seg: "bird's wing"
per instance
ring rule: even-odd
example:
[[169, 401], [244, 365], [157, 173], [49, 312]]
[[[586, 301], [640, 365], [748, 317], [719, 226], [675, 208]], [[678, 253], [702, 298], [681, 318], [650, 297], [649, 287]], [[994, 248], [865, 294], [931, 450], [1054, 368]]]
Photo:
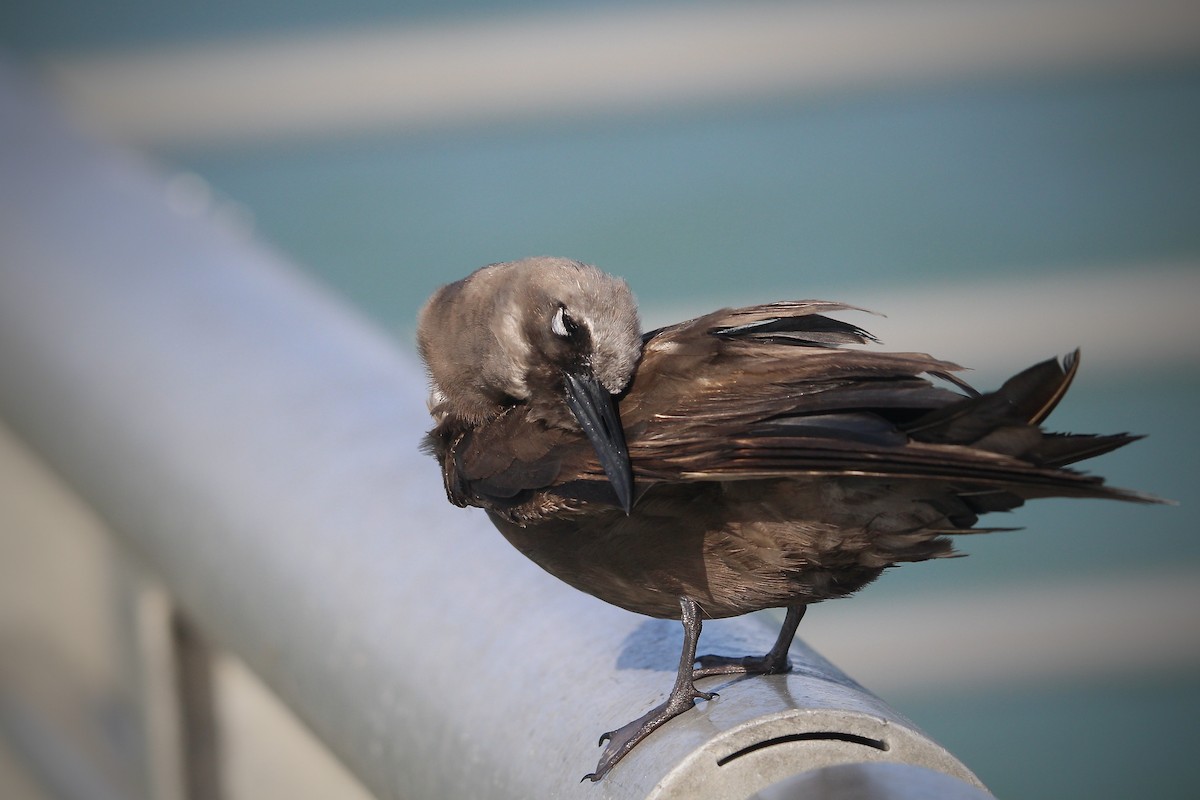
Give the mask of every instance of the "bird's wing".
[[[841, 304], [806, 301], [723, 311], [655, 332], [646, 340], [642, 363], [621, 412], [637, 481], [743, 480], [814, 476], [876, 476], [935, 480], [1022, 497], [1049, 495], [1110, 496], [1144, 501], [1148, 497], [1103, 485], [1102, 480], [1061, 467], [1119, 447], [1137, 437], [1048, 434], [1038, 427], [1065, 392], [1077, 370], [1078, 355], [1042, 362], [1016, 375], [995, 392], [980, 394], [952, 375], [959, 367], [920, 353], [889, 353], [842, 347], [872, 341], [864, 330], [819, 313], [850, 308]], [[934, 384], [933, 377], [950, 383], [956, 390]]]
[[[1038, 426], [1066, 391], [1078, 367], [1078, 355], [1044, 361], [1014, 376], [995, 392], [981, 394], [953, 375], [960, 367], [919, 353], [888, 353], [852, 347], [874, 341], [862, 328], [823, 315], [852, 307], [819, 301], [797, 301], [721, 311], [646, 334], [641, 363], [619, 406], [638, 494], [659, 483], [826, 477], [878, 477], [938, 481], [969, 501], [972, 512], [1008, 509], [1037, 496], [1100, 496], [1142, 501], [1156, 498], [1104, 485], [1101, 479], [1062, 467], [1122, 446], [1137, 437], [1124, 434], [1101, 436], [1045, 433]], [[545, 503], [617, 502], [590, 443], [580, 431], [545, 426], [525, 406], [515, 406], [488, 424], [445, 438], [438, 454], [444, 465], [448, 493], [455, 502], [504, 510]]]
[[[532, 419], [528, 406], [518, 405], [483, 425], [458, 431], [434, 430], [427, 438], [426, 448], [441, 461], [448, 496], [455, 504], [480, 506], [502, 513], [522, 514], [535, 509], [539, 513], [565, 509], [575, 503], [589, 501], [618, 506], [617, 497], [597, 459], [594, 448], [581, 431], [548, 426], [541, 421]], [[563, 490], [551, 497], [544, 493], [553, 489]]]
[[[430, 434], [426, 447], [443, 463], [448, 496], [457, 504], [511, 507], [527, 503], [538, 491], [553, 490], [558, 499], [611, 501], [616, 499], [591, 445], [579, 429], [550, 426], [538, 418], [535, 407], [516, 405], [482, 425], [454, 430], [441, 427]], [[725, 342], [749, 341], [818, 347], [870, 341], [870, 335], [853, 325], [821, 316], [814, 312], [851, 308], [842, 304], [810, 301], [774, 304], [719, 312], [645, 335], [644, 363], [637, 373], [642, 376], [646, 364], [654, 370], [650, 380], [638, 376], [620, 404], [625, 426], [656, 411], [702, 415], [702, 411], [688, 406], [688, 397], [697, 392], [709, 396], [696, 382], [735, 362], [724, 356]], [[764, 376], [773, 368], [794, 366], [752, 357], [742, 360], [741, 370]], [[741, 411], [758, 402], [768, 414], [776, 394], [757, 392], [755, 398], [742, 398]], [[654, 432], [669, 437], [678, 428], [658, 425]], [[788, 321], [801, 317], [806, 321], [802, 331]], [[745, 414], [725, 417], [725, 424], [733, 424]], [[818, 376], [822, 366], [813, 363], [811, 373]], [[779, 352], [790, 352], [793, 347], [782, 347]]]

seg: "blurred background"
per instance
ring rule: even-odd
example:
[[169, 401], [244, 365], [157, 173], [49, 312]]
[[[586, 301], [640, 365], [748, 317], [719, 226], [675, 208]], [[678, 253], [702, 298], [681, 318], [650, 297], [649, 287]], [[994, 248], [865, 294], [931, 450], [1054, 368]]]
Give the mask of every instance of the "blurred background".
[[[1182, 501], [1178, 508], [1048, 500], [997, 522], [1025, 529], [962, 542], [970, 558], [896, 569], [857, 598], [813, 609], [800, 635], [950, 749], [1000, 797], [1192, 797], [1200, 775], [1194, 749], [1200, 712], [1200, 521], [1191, 490], [1198, 473], [1200, 357], [1200, 4], [1162, 0], [1106, 0], [727, 3], [443, 0], [439, 2], [215, 0], [202, 4], [60, 1], [0, 6], [0, 54], [59, 98], [76, 123], [167, 171], [169, 202], [271, 244], [394, 336], [397, 347], [411, 351], [416, 310], [433, 289], [487, 263], [540, 254], [571, 256], [627, 278], [651, 327], [722, 306], [806, 296], [841, 300], [888, 315], [860, 320], [889, 346], [925, 350], [974, 368], [968, 379], [986, 389], [1024, 365], [1083, 346], [1083, 370], [1051, 426], [1080, 433], [1131, 430], [1150, 437], [1091, 466], [1114, 482]], [[92, 601], [108, 580], [100, 524], [56, 490], [35, 456], [9, 435], [0, 449], [0, 635], [10, 652], [50, 649], [43, 662], [116, 674], [112, 624]], [[362, 792], [235, 663], [219, 672], [234, 796], [350, 796]], [[0, 795], [52, 797], [17, 753], [0, 746]], [[60, 509], [55, 531], [39, 529], [31, 504]], [[306, 776], [280, 789], [280, 772]]]

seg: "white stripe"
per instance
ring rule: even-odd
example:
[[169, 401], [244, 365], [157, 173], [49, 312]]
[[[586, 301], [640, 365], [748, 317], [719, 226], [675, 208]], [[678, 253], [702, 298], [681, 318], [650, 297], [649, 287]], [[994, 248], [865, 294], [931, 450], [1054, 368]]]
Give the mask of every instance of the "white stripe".
[[855, 679], [884, 696], [897, 691], [948, 690], [1010, 686], [1031, 680], [1081, 681], [1096, 677], [1117, 677], [1145, 671], [1165, 672], [1200, 668], [1200, 572], [1167, 570], [1143, 574], [1122, 574], [1081, 583], [1055, 578], [1033, 586], [1012, 586], [900, 601], [871, 601], [869, 588], [859, 597], [812, 607], [801, 627], [800, 636]]
[[1010, 372], [1036, 360], [1081, 347], [1087, 371], [1192, 365], [1200, 364], [1200, 314], [1196, 314], [1200, 290], [1200, 263], [1172, 265], [1127, 265], [1114, 273], [1095, 269], [1028, 277], [1002, 277], [994, 281], [915, 291], [895, 298], [866, 296], [861, 302], [889, 316], [869, 325], [890, 348], [936, 350], [939, 356], [974, 368]]
[[[1196, 313], [1200, 292], [1200, 261], [1168, 264], [1126, 264], [1117, 269], [1082, 269], [1039, 276], [999, 276], [993, 281], [918, 284], [912, 289], [884, 293], [867, 289], [822, 298], [846, 302], [887, 316], [840, 313], [838, 317], [858, 324], [876, 335], [887, 349], [925, 351], [983, 373], [1007, 374], [1042, 359], [1081, 347], [1087, 373], [1135, 368], [1193, 368], [1200, 363], [1200, 314]], [[784, 299], [779, 297], [698, 297], [686, 307], [642, 309], [647, 329], [686, 319], [715, 308]], [[798, 286], [789, 299], [802, 299], [829, 292], [814, 292], [812, 287]]]
[[1175, 0], [1050, 0], [1010, 2], [874, 1], [848, 3], [747, 3], [610, 10], [454, 23], [399, 26], [287, 39], [227, 42], [127, 54], [65, 55], [50, 61], [49, 72], [91, 122], [120, 137], [143, 143], [193, 143], [378, 129], [416, 129], [530, 118], [594, 115], [775, 96], [985, 76], [1032, 74], [1194, 57], [1200, 49], [1200, 3]]

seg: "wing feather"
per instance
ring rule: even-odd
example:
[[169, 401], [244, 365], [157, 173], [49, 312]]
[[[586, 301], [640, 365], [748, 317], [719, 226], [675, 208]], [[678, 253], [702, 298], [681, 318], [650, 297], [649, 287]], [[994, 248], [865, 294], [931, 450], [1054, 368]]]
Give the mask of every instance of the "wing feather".
[[[1063, 467], [1121, 446], [1137, 437], [1050, 434], [1039, 427], [1066, 391], [1078, 367], [1078, 351], [1063, 360], [1045, 360], [1011, 378], [994, 392], [979, 393], [954, 375], [959, 366], [919, 353], [889, 353], [855, 348], [875, 340], [865, 329], [823, 316], [854, 307], [822, 301], [794, 301], [720, 311], [646, 334], [641, 363], [619, 406], [639, 495], [657, 483], [863, 476], [940, 482], [962, 497], [972, 513], [1018, 506], [1022, 499], [1043, 496], [1098, 496], [1146, 502], [1157, 498], [1105, 485], [1101, 479]], [[610, 502], [611, 490], [589, 443], [579, 431], [548, 427], [528, 418], [526, 408], [518, 406], [453, 445], [456, 478], [465, 492], [515, 506], [542, 492], [566, 501]]]

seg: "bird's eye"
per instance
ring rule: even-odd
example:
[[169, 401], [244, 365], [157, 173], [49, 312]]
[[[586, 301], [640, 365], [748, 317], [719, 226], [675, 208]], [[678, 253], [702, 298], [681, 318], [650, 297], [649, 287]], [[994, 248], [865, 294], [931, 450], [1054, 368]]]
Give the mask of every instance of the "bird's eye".
[[566, 311], [565, 307], [560, 306], [553, 317], [551, 326], [553, 333], [564, 338], [570, 338], [574, 336], [578, 330], [578, 326]]

